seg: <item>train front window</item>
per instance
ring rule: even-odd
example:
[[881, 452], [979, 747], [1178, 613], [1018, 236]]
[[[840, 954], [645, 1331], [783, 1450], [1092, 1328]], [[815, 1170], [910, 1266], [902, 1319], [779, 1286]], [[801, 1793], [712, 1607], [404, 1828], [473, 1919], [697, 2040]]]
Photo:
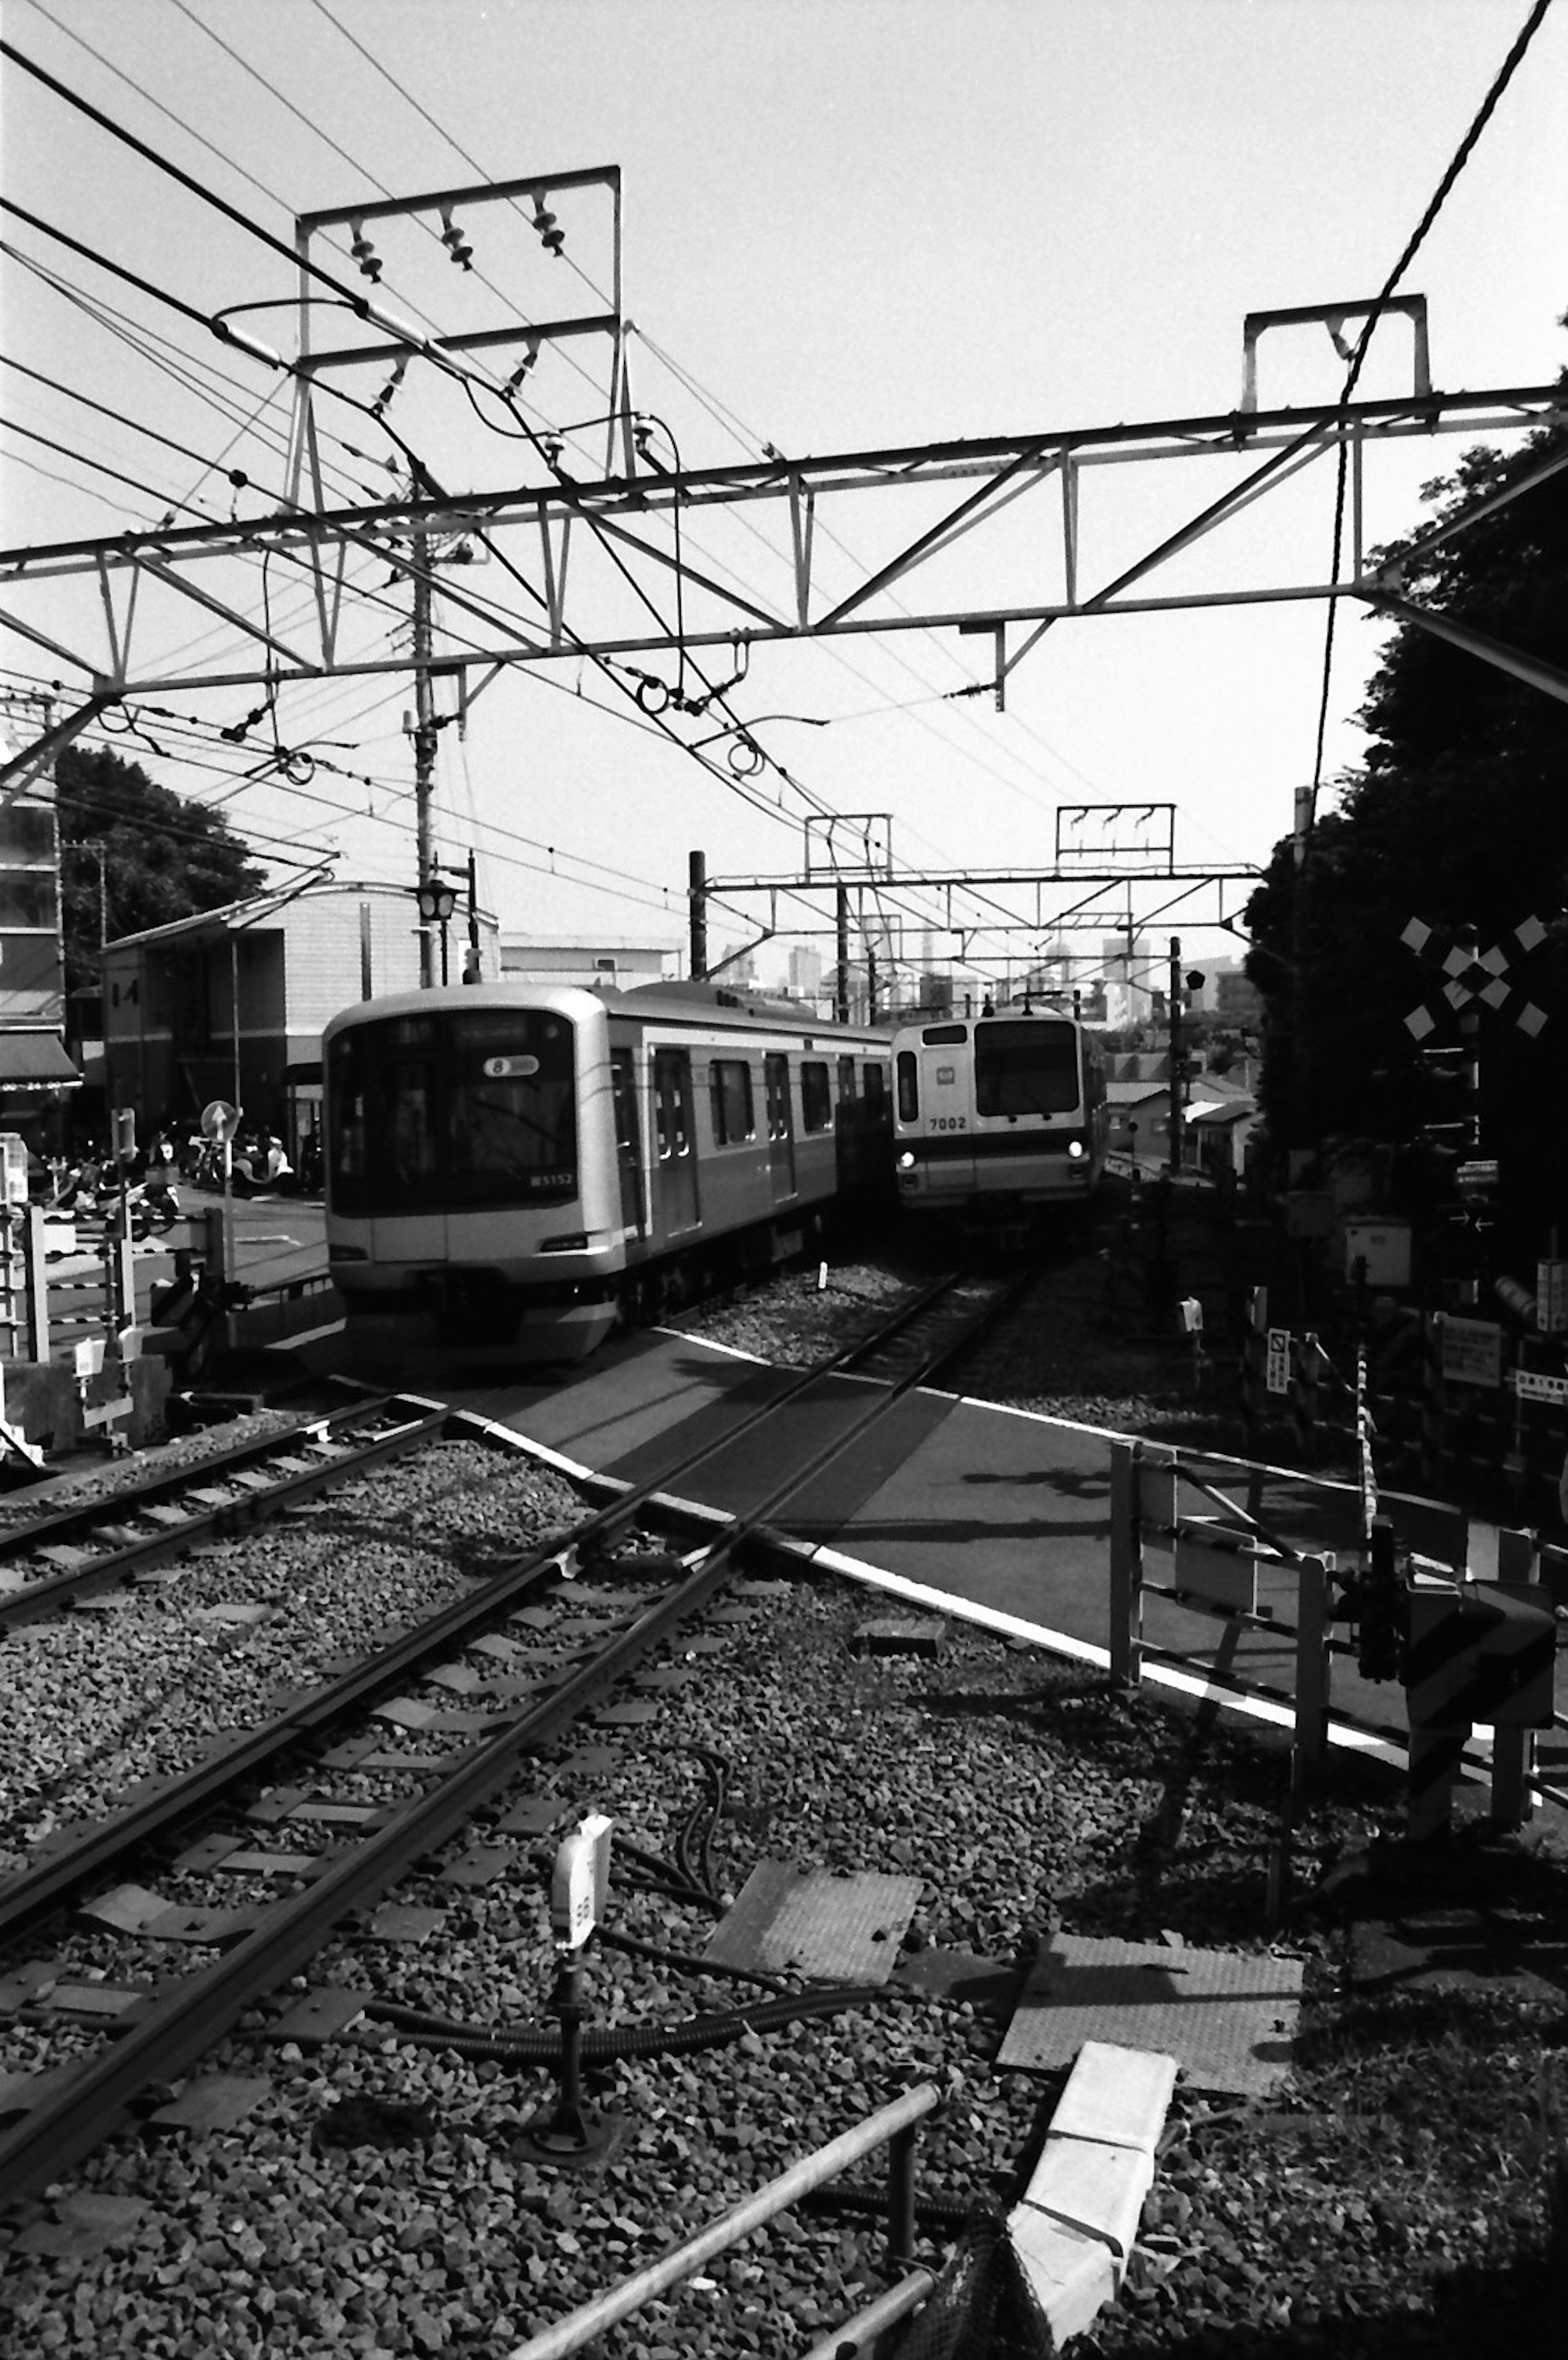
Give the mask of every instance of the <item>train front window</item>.
[[975, 1109], [980, 1116], [1003, 1117], [1071, 1113], [1079, 1106], [1080, 1086], [1076, 1032], [1069, 1023], [1047, 1021], [1013, 1022], [1002, 1018], [974, 1028]]
[[330, 1200], [339, 1212], [360, 1215], [556, 1203], [576, 1196], [577, 1155], [573, 1028], [569, 1021], [545, 1011], [500, 1009], [393, 1019], [350, 1028], [332, 1042], [327, 1071]]

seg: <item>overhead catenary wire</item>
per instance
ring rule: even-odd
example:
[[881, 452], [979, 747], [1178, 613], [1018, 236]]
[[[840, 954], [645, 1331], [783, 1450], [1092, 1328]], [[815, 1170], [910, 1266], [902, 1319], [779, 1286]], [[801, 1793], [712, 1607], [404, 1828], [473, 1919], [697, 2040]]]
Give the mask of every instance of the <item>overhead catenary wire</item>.
[[[293, 265], [300, 261], [294, 251], [237, 209], [201, 184], [131, 135], [39, 67], [26, 58], [9, 43], [0, 43], [0, 56], [5, 56], [52, 91], [66, 103], [75, 107], [160, 170], [165, 172], [207, 203], [214, 206], [239, 226], [283, 256]], [[307, 261], [302, 266], [306, 272], [318, 282], [326, 285], [359, 316], [377, 319], [380, 324], [387, 325], [384, 315], [352, 290], [346, 288], [328, 271]], [[774, 764], [780, 777], [808, 802], [812, 800], [811, 791], [807, 790], [780, 765]], [[430, 349], [428, 341], [416, 337], [412, 340], [416, 348], [442, 366], [451, 366]], [[731, 792], [736, 792], [736, 781], [713, 765], [704, 764]], [[133, 274], [126, 273], [130, 282], [155, 295], [160, 292]], [[466, 369], [452, 371], [467, 382], [475, 381], [475, 373]], [[650, 606], [657, 618], [657, 612], [638, 584], [632, 581], [632, 586]], [[204, 326], [217, 325], [188, 307], [183, 307], [192, 318], [203, 318]], [[829, 808], [820, 798], [816, 798], [817, 807], [826, 814]], [[705, 685], [709, 686], [710, 697], [717, 694], [705, 679]], [[236, 332], [228, 330], [231, 340], [236, 340]], [[537, 596], [530, 585], [525, 584], [532, 595]], [[514, 408], [513, 415], [521, 415]], [[277, 365], [286, 366], [280, 360]], [[559, 478], [561, 470], [555, 470]]]
[[[1348, 405], [1361, 374], [1375, 328], [1404, 274], [1425, 240], [1549, 11], [1552, 0], [1535, 1], [1404, 248], [1370, 308], [1352, 353], [1340, 397], [1341, 407]], [[1312, 776], [1305, 823], [1309, 836], [1315, 823], [1316, 804], [1321, 790], [1338, 606], [1337, 597], [1328, 600]], [[1342, 563], [1348, 456], [1343, 435], [1339, 442], [1332, 542], [1331, 580], [1337, 585]]]

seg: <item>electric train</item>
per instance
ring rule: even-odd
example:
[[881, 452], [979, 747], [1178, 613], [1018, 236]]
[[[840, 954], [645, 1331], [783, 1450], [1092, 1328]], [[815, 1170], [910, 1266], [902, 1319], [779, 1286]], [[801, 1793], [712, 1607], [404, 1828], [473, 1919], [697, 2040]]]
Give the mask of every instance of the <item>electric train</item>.
[[832, 1214], [893, 1190], [889, 1032], [825, 1024], [809, 1012], [701, 983], [654, 983], [622, 992], [517, 983], [415, 991], [351, 1007], [324, 1032], [326, 1247], [356, 1359], [371, 1365], [441, 1348], [512, 1363], [575, 1360], [593, 1350], [616, 1323], [654, 1320], [694, 1292], [816, 1248]]
[[1095, 1036], [1073, 1015], [1055, 1009], [1036, 1013], [1026, 1005], [1004, 1005], [993, 1013], [903, 1027], [894, 1035], [895, 1160], [900, 1205], [911, 1215], [1004, 1218], [1085, 1205], [1095, 1196], [1104, 1175], [1109, 1123], [1103, 1055]]

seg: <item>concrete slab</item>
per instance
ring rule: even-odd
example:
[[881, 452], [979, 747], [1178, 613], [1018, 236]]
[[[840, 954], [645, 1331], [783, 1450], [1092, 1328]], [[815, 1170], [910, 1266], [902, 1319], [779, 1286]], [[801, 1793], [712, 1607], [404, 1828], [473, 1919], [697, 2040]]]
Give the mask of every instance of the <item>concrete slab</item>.
[[1303, 1970], [1300, 1961], [1146, 1945], [1057, 1933], [1041, 1947], [997, 2059], [997, 2067], [1049, 2070], [1075, 2056], [1085, 2042], [1111, 2039], [1118, 2046], [1144, 2048], [1176, 2058], [1190, 2085], [1198, 2090], [1241, 2095], [1267, 2094], [1289, 2070], [1292, 2037], [1299, 2009]]

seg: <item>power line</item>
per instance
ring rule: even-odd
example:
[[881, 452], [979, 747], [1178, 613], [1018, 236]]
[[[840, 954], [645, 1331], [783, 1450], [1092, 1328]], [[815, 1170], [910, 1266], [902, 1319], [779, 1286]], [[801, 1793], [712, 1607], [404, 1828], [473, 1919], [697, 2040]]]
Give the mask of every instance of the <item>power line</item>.
[[[1352, 355], [1340, 398], [1342, 405], [1348, 404], [1362, 370], [1374, 330], [1398, 282], [1423, 243], [1548, 12], [1552, 0], [1536, 1], [1448, 165], [1404, 249], [1370, 309]], [[1313, 775], [1309, 793], [1306, 825], [1309, 835], [1315, 822], [1316, 804], [1321, 784], [1338, 600], [1328, 600]], [[1340, 577], [1349, 458], [1342, 437], [1338, 452], [1330, 579], [1337, 584]]]

